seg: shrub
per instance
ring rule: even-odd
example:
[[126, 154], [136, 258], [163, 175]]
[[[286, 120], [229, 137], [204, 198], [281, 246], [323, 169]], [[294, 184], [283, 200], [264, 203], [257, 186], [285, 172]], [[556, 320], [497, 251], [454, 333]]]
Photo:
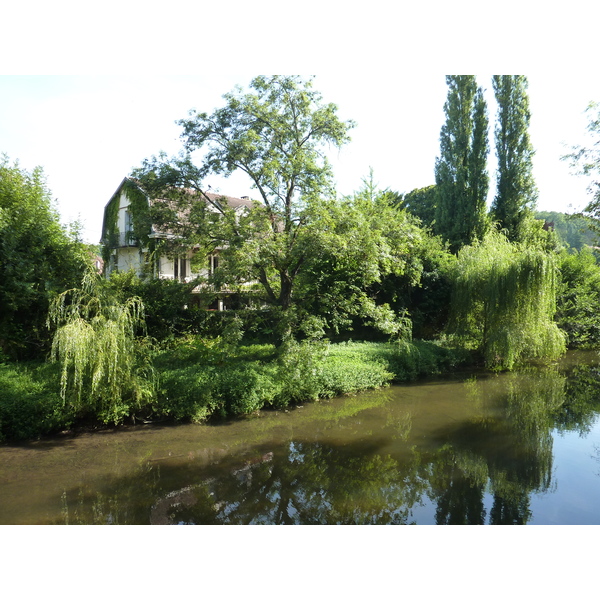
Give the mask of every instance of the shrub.
[[70, 426], [73, 420], [73, 413], [67, 408], [63, 407], [56, 370], [47, 365], [34, 364], [25, 366], [12, 364], [0, 364], [0, 442], [14, 440], [13, 441], [30, 439], [55, 432]]
[[600, 346], [600, 268], [591, 250], [585, 248], [578, 252], [571, 254], [564, 252], [561, 257], [560, 269], [561, 273], [561, 281], [558, 295], [556, 320], [559, 327], [568, 335], [568, 346], [575, 348], [592, 348]]

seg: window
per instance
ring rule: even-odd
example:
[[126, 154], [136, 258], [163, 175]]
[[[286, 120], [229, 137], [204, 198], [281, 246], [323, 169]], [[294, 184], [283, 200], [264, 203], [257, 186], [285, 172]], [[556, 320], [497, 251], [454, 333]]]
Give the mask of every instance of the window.
[[208, 271], [209, 275], [212, 275], [218, 267], [219, 261], [218, 255], [214, 254], [210, 254], [208, 257]]
[[174, 257], [174, 278], [184, 282], [187, 276], [187, 258]]

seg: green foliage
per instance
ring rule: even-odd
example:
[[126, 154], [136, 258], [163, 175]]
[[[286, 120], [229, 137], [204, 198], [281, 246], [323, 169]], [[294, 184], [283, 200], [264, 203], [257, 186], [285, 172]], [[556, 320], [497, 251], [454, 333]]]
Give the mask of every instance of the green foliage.
[[197, 310], [190, 308], [193, 287], [196, 283], [184, 284], [175, 280], [153, 278], [149, 279], [142, 279], [132, 272], [112, 273], [106, 287], [122, 302], [134, 297], [140, 298], [145, 308], [145, 327], [148, 336], [157, 340], [162, 340], [189, 332], [197, 325]]
[[110, 407], [103, 403], [104, 398], [92, 395], [90, 372], [94, 365], [81, 375], [83, 390], [89, 393], [76, 403], [77, 390], [73, 388], [75, 366], [71, 364], [66, 404], [61, 393], [61, 373], [64, 374], [65, 364], [28, 365], [21, 367], [14, 365], [0, 365], [0, 440], [27, 439], [69, 427], [83, 417], [103, 422], [118, 421], [126, 414], [148, 417], [200, 422], [212, 417], [229, 417], [247, 415], [265, 407], [283, 408], [295, 404], [383, 386], [392, 381], [408, 381], [421, 377], [447, 372], [468, 361], [467, 353], [424, 342], [371, 343], [357, 342], [334, 344], [289, 341], [278, 349], [271, 345], [233, 345], [225, 338], [203, 339], [193, 335], [166, 343], [154, 357], [155, 371], [160, 374], [156, 388], [157, 398], [140, 403], [123, 385], [120, 399], [116, 398]]
[[450, 242], [451, 251], [456, 252], [461, 247], [483, 237], [487, 227], [486, 210], [486, 201], [489, 182], [486, 164], [489, 151], [487, 106], [481, 88], [477, 88], [475, 75], [446, 76], [449, 89], [444, 109], [447, 119], [440, 132], [440, 157], [436, 159], [435, 171], [437, 199], [435, 231]]
[[419, 218], [425, 227], [433, 227], [435, 220], [437, 207], [438, 193], [435, 184], [430, 186], [413, 190], [403, 196], [399, 203], [399, 205], [413, 215]]
[[51, 198], [41, 167], [28, 172], [16, 163], [11, 165], [7, 156], [0, 156], [0, 349], [8, 356], [14, 359], [23, 359], [43, 356], [48, 349], [49, 342], [48, 333], [44, 325], [50, 300], [54, 295], [75, 284], [80, 280], [85, 268], [92, 262], [86, 248], [79, 240], [76, 225], [69, 229], [60, 225], [59, 217], [51, 202]]
[[329, 358], [350, 363], [361, 361], [365, 364], [374, 364], [382, 366], [391, 376], [391, 381], [400, 382], [412, 381], [418, 378], [437, 375], [451, 371], [461, 364], [467, 364], [470, 359], [469, 353], [459, 349], [446, 348], [436, 343], [417, 340], [413, 341], [402, 340], [391, 343], [352, 342], [330, 345], [329, 352]]
[[459, 252], [454, 279], [454, 287], [452, 301], [452, 319], [450, 329], [462, 342], [482, 352], [489, 367], [510, 369], [516, 364], [528, 359], [554, 359], [564, 352], [565, 344], [564, 335], [552, 320], [556, 309], [557, 269], [555, 257], [541, 250], [512, 244], [501, 234], [491, 230], [482, 242], [464, 248]]
[[572, 253], [562, 252], [560, 259], [560, 266], [561, 280], [558, 292], [556, 321], [559, 327], [566, 333], [569, 347], [578, 348], [587, 348], [600, 347], [600, 268], [591, 250], [584, 248], [579, 252]]
[[74, 416], [68, 408], [63, 406], [58, 383], [58, 378], [52, 366], [31, 363], [26, 365], [12, 364], [0, 364], [0, 442], [32, 439], [46, 434], [50, 434], [70, 426]]
[[593, 141], [590, 146], [575, 146], [570, 153], [564, 156], [562, 160], [567, 160], [577, 175], [582, 175], [591, 178], [588, 191], [593, 198], [579, 216], [584, 216], [588, 218], [588, 225], [596, 234], [600, 234], [600, 181], [598, 177], [600, 173], [600, 102], [591, 102], [587, 109], [588, 116], [589, 114], [587, 129]]
[[306, 247], [304, 268], [298, 276], [295, 300], [297, 305], [309, 315], [319, 317], [325, 326], [337, 332], [351, 327], [353, 318], [358, 318], [386, 334], [396, 337], [411, 337], [411, 326], [404, 307], [397, 304], [400, 289], [391, 289], [395, 286], [413, 286], [419, 283], [422, 267], [416, 255], [428, 243], [428, 236], [419, 226], [417, 220], [407, 212], [395, 206], [392, 194], [388, 190], [378, 191], [371, 174], [370, 178], [364, 180], [362, 189], [351, 197], [325, 203], [313, 212], [313, 219], [306, 227], [306, 236], [302, 242]]
[[432, 339], [440, 335], [447, 323], [450, 300], [453, 267], [457, 257], [448, 251], [447, 244], [443, 243], [440, 237], [434, 237], [424, 232], [417, 236], [413, 236], [410, 251], [406, 254], [407, 267], [402, 275], [389, 274], [384, 277], [377, 288], [377, 299], [381, 302], [387, 302], [396, 313], [401, 314], [405, 311], [410, 315], [413, 337], [421, 339]]
[[527, 214], [533, 210], [537, 197], [537, 191], [532, 171], [532, 159], [534, 151], [530, 142], [528, 130], [530, 122], [529, 100], [527, 93], [528, 81], [524, 75], [495, 75], [492, 80], [498, 107], [498, 117], [495, 132], [498, 162], [497, 181], [497, 191], [492, 207], [492, 216], [507, 233], [509, 240], [514, 241], [518, 238], [519, 224]]
[[[297, 278], [304, 268], [311, 247], [305, 231], [326, 196], [333, 197], [333, 184], [331, 167], [322, 152], [323, 147], [330, 144], [340, 147], [349, 140], [348, 132], [354, 123], [339, 120], [335, 105], [322, 103], [320, 94], [312, 89], [312, 81], [290, 76], [253, 78], [248, 91], [238, 88], [224, 96], [226, 105], [211, 114], [191, 112], [189, 118], [180, 121], [185, 151], [179, 158], [168, 159], [161, 157], [148, 160], [135, 174], [144, 188], [157, 198], [163, 197], [176, 187], [190, 189], [208, 201], [190, 204], [191, 194], [170, 195], [169, 202], [177, 201], [180, 208], [187, 211], [190, 226], [184, 231], [178, 231], [182, 243], [209, 251], [218, 246], [221, 250], [222, 261], [212, 282], [216, 286], [236, 287], [251, 282], [259, 282], [266, 303], [281, 310], [282, 324], [289, 322], [286, 312], [292, 307]], [[209, 199], [202, 190], [202, 181], [207, 174], [229, 175], [235, 171], [246, 173], [262, 201], [249, 211], [236, 211], [223, 203]], [[204, 151], [203, 163], [198, 167], [194, 166], [190, 155], [197, 150]], [[278, 331], [282, 341], [290, 332], [283, 325]]]
[[392, 381], [410, 381], [419, 377], [440, 374], [468, 361], [467, 353], [446, 348], [428, 342], [358, 343], [329, 344], [317, 342], [289, 340], [276, 351], [273, 345], [239, 346], [224, 358], [219, 340], [201, 340], [189, 337], [164, 350], [156, 358], [156, 368], [161, 374], [161, 390], [157, 413], [181, 420], [201, 421], [211, 416], [232, 416], [249, 414], [263, 407], [285, 408], [290, 405], [383, 386]]
[[112, 198], [105, 208], [102, 233], [102, 258], [105, 264], [108, 265], [111, 255], [112, 248], [117, 245], [118, 235], [118, 226], [119, 208], [120, 200], [118, 195]]
[[[560, 238], [552, 228], [546, 228], [545, 222], [535, 217], [533, 212], [528, 211], [523, 214], [515, 233], [516, 237], [515, 241], [523, 247], [534, 249], [553, 254], [560, 252], [561, 248]], [[507, 234], [506, 230], [502, 231]]]
[[581, 250], [586, 246], [594, 246], [596, 239], [593, 220], [582, 215], [564, 213], [552, 211], [537, 211], [534, 218], [543, 220], [550, 225], [557, 235], [561, 245], [568, 249]]
[[64, 292], [53, 301], [48, 315], [48, 325], [56, 329], [52, 346], [51, 361], [59, 363], [61, 368], [61, 397], [77, 414], [97, 416], [101, 421], [119, 423], [135, 409], [151, 401], [154, 395], [152, 370], [144, 355], [142, 346], [136, 339], [136, 331], [143, 327], [144, 308], [139, 298], [129, 298], [122, 303], [109, 293], [98, 276], [90, 273], [83, 279], [82, 287]]

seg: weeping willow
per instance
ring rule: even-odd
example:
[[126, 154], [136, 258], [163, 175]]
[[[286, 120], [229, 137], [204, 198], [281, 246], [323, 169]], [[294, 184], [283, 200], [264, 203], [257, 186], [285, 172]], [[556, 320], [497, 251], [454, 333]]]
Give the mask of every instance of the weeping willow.
[[555, 359], [565, 351], [565, 337], [553, 321], [556, 305], [557, 267], [554, 256], [538, 249], [510, 243], [502, 233], [492, 231], [487, 234], [482, 242], [464, 248], [459, 252], [455, 274], [451, 309], [450, 332], [454, 334], [466, 345], [482, 351], [487, 365], [492, 368], [511, 369], [516, 364], [528, 359]]
[[81, 288], [69, 290], [58, 296], [51, 305], [48, 318], [48, 326], [55, 329], [50, 360], [61, 364], [61, 394], [64, 402], [69, 403], [76, 412], [95, 415], [103, 421], [118, 423], [134, 408], [153, 395], [153, 373], [149, 364], [143, 360], [135, 332], [144, 327], [144, 308], [140, 298], [130, 298], [121, 303], [103, 287], [98, 275], [88, 274], [84, 277]]

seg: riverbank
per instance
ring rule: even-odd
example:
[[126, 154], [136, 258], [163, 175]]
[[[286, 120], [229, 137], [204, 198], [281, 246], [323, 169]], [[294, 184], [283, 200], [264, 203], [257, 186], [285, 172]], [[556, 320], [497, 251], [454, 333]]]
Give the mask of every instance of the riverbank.
[[148, 524], [152, 523], [241, 524], [527, 524], [593, 524], [599, 522], [600, 371], [598, 354], [575, 351], [553, 365], [530, 365], [512, 372], [494, 373], [480, 369], [459, 368], [452, 374], [302, 405], [285, 410], [263, 410], [248, 417], [197, 425], [164, 423], [75, 433], [0, 448], [0, 512], [2, 524]]
[[[153, 396], [144, 398], [131, 398], [121, 422], [160, 421], [201, 422], [211, 418], [226, 418], [244, 415], [266, 408], [283, 408], [293, 405], [384, 386], [394, 382], [412, 381], [422, 377], [444, 374], [471, 363], [471, 356], [465, 351], [448, 348], [436, 343], [421, 341], [393, 343], [351, 342], [336, 344], [314, 343], [292, 343], [281, 352], [271, 345], [256, 345], [224, 346], [216, 341], [190, 337], [164, 347], [154, 353], [152, 362], [156, 378]], [[93, 412], [78, 415], [60, 396], [60, 375], [57, 366], [45, 363], [0, 364], [0, 442], [28, 440], [79, 428], [96, 428], [103, 423]]]

